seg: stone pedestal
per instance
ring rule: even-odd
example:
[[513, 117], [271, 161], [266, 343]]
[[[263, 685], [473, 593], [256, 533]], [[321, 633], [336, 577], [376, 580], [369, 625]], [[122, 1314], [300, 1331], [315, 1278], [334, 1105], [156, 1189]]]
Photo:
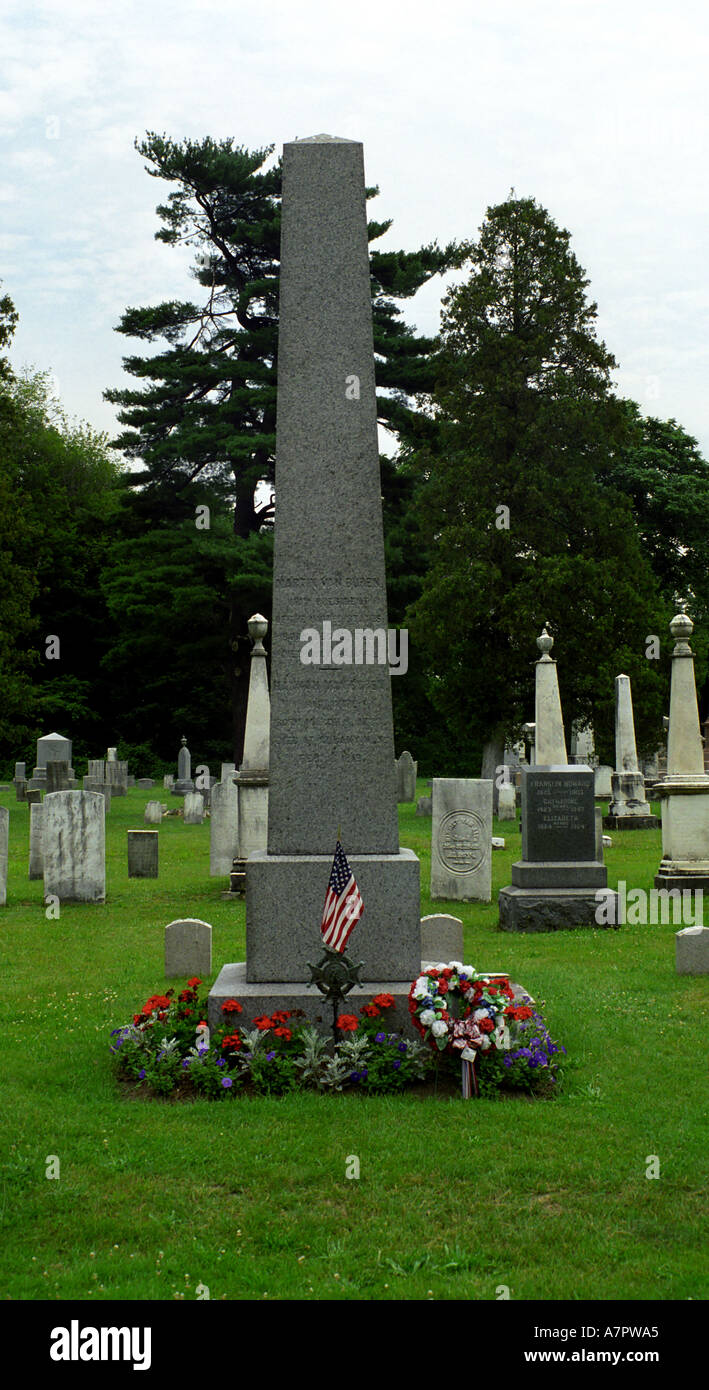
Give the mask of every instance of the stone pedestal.
[[607, 870], [597, 857], [593, 770], [579, 766], [537, 767], [522, 770], [522, 860], [512, 865], [512, 884], [499, 892], [500, 927], [507, 931], [543, 932], [606, 924], [610, 916], [615, 920], [615, 893], [607, 889]]
[[[362, 632], [388, 631], [365, 190], [361, 143], [317, 136], [287, 144], [284, 148], [279, 326], [276, 477], [278, 516], [274, 534], [268, 844], [248, 857], [246, 871], [246, 979], [250, 986], [264, 985], [261, 1001], [279, 999], [287, 1009], [306, 987], [308, 963], [322, 954], [321, 919], [338, 833], [365, 905], [347, 948], [353, 960], [365, 962], [361, 978], [369, 983], [410, 982], [420, 965], [419, 863], [410, 850], [399, 851], [390, 678], [384, 642], [384, 662], [353, 659], [363, 654]], [[209, 999], [218, 999], [224, 972]]]

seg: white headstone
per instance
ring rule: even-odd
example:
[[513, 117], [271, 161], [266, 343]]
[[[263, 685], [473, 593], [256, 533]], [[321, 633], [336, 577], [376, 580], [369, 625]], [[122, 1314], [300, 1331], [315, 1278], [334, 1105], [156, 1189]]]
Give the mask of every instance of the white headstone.
[[184, 824], [189, 825], [193, 825], [202, 824], [204, 817], [204, 798], [200, 792], [187, 792], [184, 799]]
[[28, 875], [30, 880], [43, 879], [42, 829], [43, 825], [43, 806], [41, 802], [30, 805], [29, 854], [29, 862]]
[[146, 805], [144, 813], [144, 824], [157, 825], [161, 824], [163, 813], [163, 805], [157, 800], [150, 800]]
[[492, 779], [447, 779], [433, 778], [432, 798], [431, 898], [464, 901], [491, 901], [491, 855], [493, 784]]
[[430, 914], [421, 918], [421, 949], [422, 961], [438, 963], [443, 962], [447, 963], [452, 960], [463, 961], [463, 924], [460, 918], [446, 914]]
[[702, 926], [688, 926], [675, 934], [676, 954], [676, 971], [681, 974], [698, 975], [709, 974], [709, 928]]
[[105, 898], [105, 804], [102, 794], [83, 791], [63, 791], [45, 795], [44, 804], [42, 843], [44, 864], [44, 895], [56, 895], [60, 901], [104, 902]]
[[210, 875], [224, 877], [230, 874], [234, 858], [238, 856], [239, 842], [238, 801], [239, 793], [237, 785], [230, 778], [215, 785], [211, 791], [210, 842]]
[[196, 975], [202, 978], [211, 975], [212, 941], [212, 926], [198, 919], [179, 919], [167, 925], [165, 929], [165, 978], [190, 977]]
[[516, 786], [511, 782], [505, 782], [499, 787], [498, 814], [498, 819], [503, 820], [515, 821], [516, 817]]

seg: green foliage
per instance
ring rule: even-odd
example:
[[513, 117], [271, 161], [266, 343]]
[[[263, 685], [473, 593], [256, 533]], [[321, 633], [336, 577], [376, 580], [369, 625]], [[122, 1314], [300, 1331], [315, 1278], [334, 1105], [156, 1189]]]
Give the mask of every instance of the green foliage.
[[533, 708], [534, 641], [545, 622], [557, 640], [562, 701], [567, 718], [594, 722], [598, 751], [612, 761], [613, 679], [620, 669], [631, 675], [640, 743], [657, 744], [665, 692], [664, 671], [644, 657], [646, 635], [666, 631], [667, 609], [641, 543], [629, 498], [611, 486], [607, 461], [629, 442], [627, 410], [613, 396], [609, 376], [615, 361], [595, 333], [596, 306], [585, 298], [588, 282], [570, 247], [570, 238], [534, 200], [511, 198], [488, 211], [478, 242], [469, 247], [470, 278], [446, 295], [435, 416], [436, 442], [416, 451], [411, 462], [419, 474], [417, 501], [421, 538], [430, 562], [420, 597], [408, 608], [412, 639], [425, 655], [430, 698], [446, 722], [464, 759], [494, 734], [514, 736]]

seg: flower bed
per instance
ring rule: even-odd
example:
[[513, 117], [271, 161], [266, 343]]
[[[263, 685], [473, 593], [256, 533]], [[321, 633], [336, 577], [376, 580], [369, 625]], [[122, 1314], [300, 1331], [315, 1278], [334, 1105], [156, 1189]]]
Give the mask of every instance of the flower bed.
[[[516, 1006], [504, 997], [505, 1036], [496, 1023], [488, 1030], [479, 1009], [497, 1007], [504, 996], [491, 989], [477, 998], [462, 987], [476, 972], [455, 973], [453, 965], [421, 976], [412, 987], [410, 1008], [425, 1041], [407, 1039], [387, 1025], [387, 1016], [395, 1002], [391, 994], [381, 993], [360, 1008], [359, 1015], [343, 1013], [337, 1018], [338, 1045], [302, 1021], [302, 1011], [280, 1011], [256, 1018], [251, 1029], [238, 1025], [242, 1007], [237, 999], [226, 1000], [221, 1009], [223, 1022], [211, 1035], [206, 1020], [206, 998], [199, 996], [200, 979], [194, 977], [176, 997], [174, 989], [149, 998], [130, 1023], [111, 1033], [111, 1050], [120, 1079], [153, 1095], [204, 1096], [221, 1100], [247, 1091], [276, 1096], [300, 1088], [328, 1091], [358, 1090], [368, 1094], [392, 1093], [452, 1075], [460, 1079], [460, 1061], [471, 1049], [485, 1058], [480, 1074], [481, 1092], [489, 1095], [504, 1087], [535, 1089], [541, 1069], [552, 1083], [558, 1045], [550, 1043], [541, 1014], [528, 1005]], [[526, 1032], [531, 1026], [534, 1036], [526, 1047]], [[459, 1012], [455, 1001], [470, 997]], [[425, 980], [427, 993], [414, 994]], [[477, 1038], [489, 1039], [486, 1047], [476, 1043]]]

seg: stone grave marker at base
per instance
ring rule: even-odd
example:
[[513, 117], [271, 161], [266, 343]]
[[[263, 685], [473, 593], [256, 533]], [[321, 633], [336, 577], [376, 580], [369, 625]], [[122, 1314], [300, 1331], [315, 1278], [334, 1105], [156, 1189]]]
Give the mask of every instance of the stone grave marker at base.
[[[413, 852], [399, 848], [389, 662], [357, 660], [357, 633], [388, 631], [364, 170], [362, 144], [325, 135], [286, 143], [283, 156], [276, 452], [277, 525], [274, 533], [268, 846], [249, 855], [246, 867], [246, 963], [225, 965], [209, 996], [209, 1020], [218, 1020], [221, 1004], [236, 987], [248, 1019], [276, 1008], [303, 1007], [311, 1019], [328, 1013], [314, 987], [308, 988], [309, 968], [322, 957], [321, 919], [338, 833], [365, 907], [348, 947], [370, 992], [375, 984], [404, 1000], [420, 963], [419, 863]], [[350, 661], [335, 658], [349, 642]]]
[[422, 796], [417, 799], [416, 815], [421, 817], [430, 816], [432, 813], [432, 797], [428, 796]]
[[447, 964], [453, 960], [463, 962], [463, 924], [460, 918], [447, 914], [430, 914], [421, 918], [421, 949], [422, 961]]
[[9, 838], [9, 810], [5, 807], [0, 807], [0, 906], [5, 906], [7, 902], [7, 885]]
[[159, 835], [157, 831], [135, 830], [127, 832], [128, 878], [158, 878]]
[[186, 792], [184, 799], [184, 825], [195, 825], [202, 824], [204, 817], [205, 804], [202, 792]]
[[437, 779], [433, 779], [433, 803], [430, 898], [463, 901], [491, 901], [491, 856], [493, 785], [492, 779]]
[[700, 975], [709, 974], [709, 928], [702, 926], [688, 926], [675, 934], [676, 957], [676, 970], [678, 974]]
[[511, 781], [505, 782], [500, 786], [498, 794], [498, 818], [502, 821], [516, 821], [516, 787]]
[[512, 865], [512, 884], [499, 893], [500, 927], [504, 930], [530, 932], [552, 931], [576, 927], [613, 925], [617, 908], [617, 895], [607, 888], [607, 869], [598, 859], [593, 770], [575, 765], [537, 766], [522, 771], [522, 860]]
[[163, 806], [158, 800], [150, 800], [146, 805], [144, 813], [144, 823], [151, 825], [160, 825], [163, 815]]
[[97, 793], [73, 790], [46, 794], [43, 804], [43, 826], [42, 841], [44, 864], [44, 896], [55, 895], [60, 901], [105, 902], [105, 806], [103, 797]]
[[153, 788], [155, 784], [154, 779], [148, 778], [138, 778], [135, 784], [137, 789], [144, 790], [148, 790]]
[[416, 798], [416, 788], [417, 764], [408, 750], [404, 750], [396, 762], [397, 784], [397, 803], [412, 803]]
[[238, 853], [239, 811], [239, 790], [231, 775], [227, 779], [215, 785], [212, 789], [211, 797], [210, 836], [210, 876], [229, 877], [233, 862]]
[[28, 876], [30, 880], [38, 880], [43, 878], [42, 832], [43, 820], [43, 806], [41, 801], [30, 805], [29, 856]]
[[204, 978], [212, 973], [212, 926], [199, 919], [178, 919], [167, 925], [165, 929], [165, 978], [189, 977], [196, 976]]

